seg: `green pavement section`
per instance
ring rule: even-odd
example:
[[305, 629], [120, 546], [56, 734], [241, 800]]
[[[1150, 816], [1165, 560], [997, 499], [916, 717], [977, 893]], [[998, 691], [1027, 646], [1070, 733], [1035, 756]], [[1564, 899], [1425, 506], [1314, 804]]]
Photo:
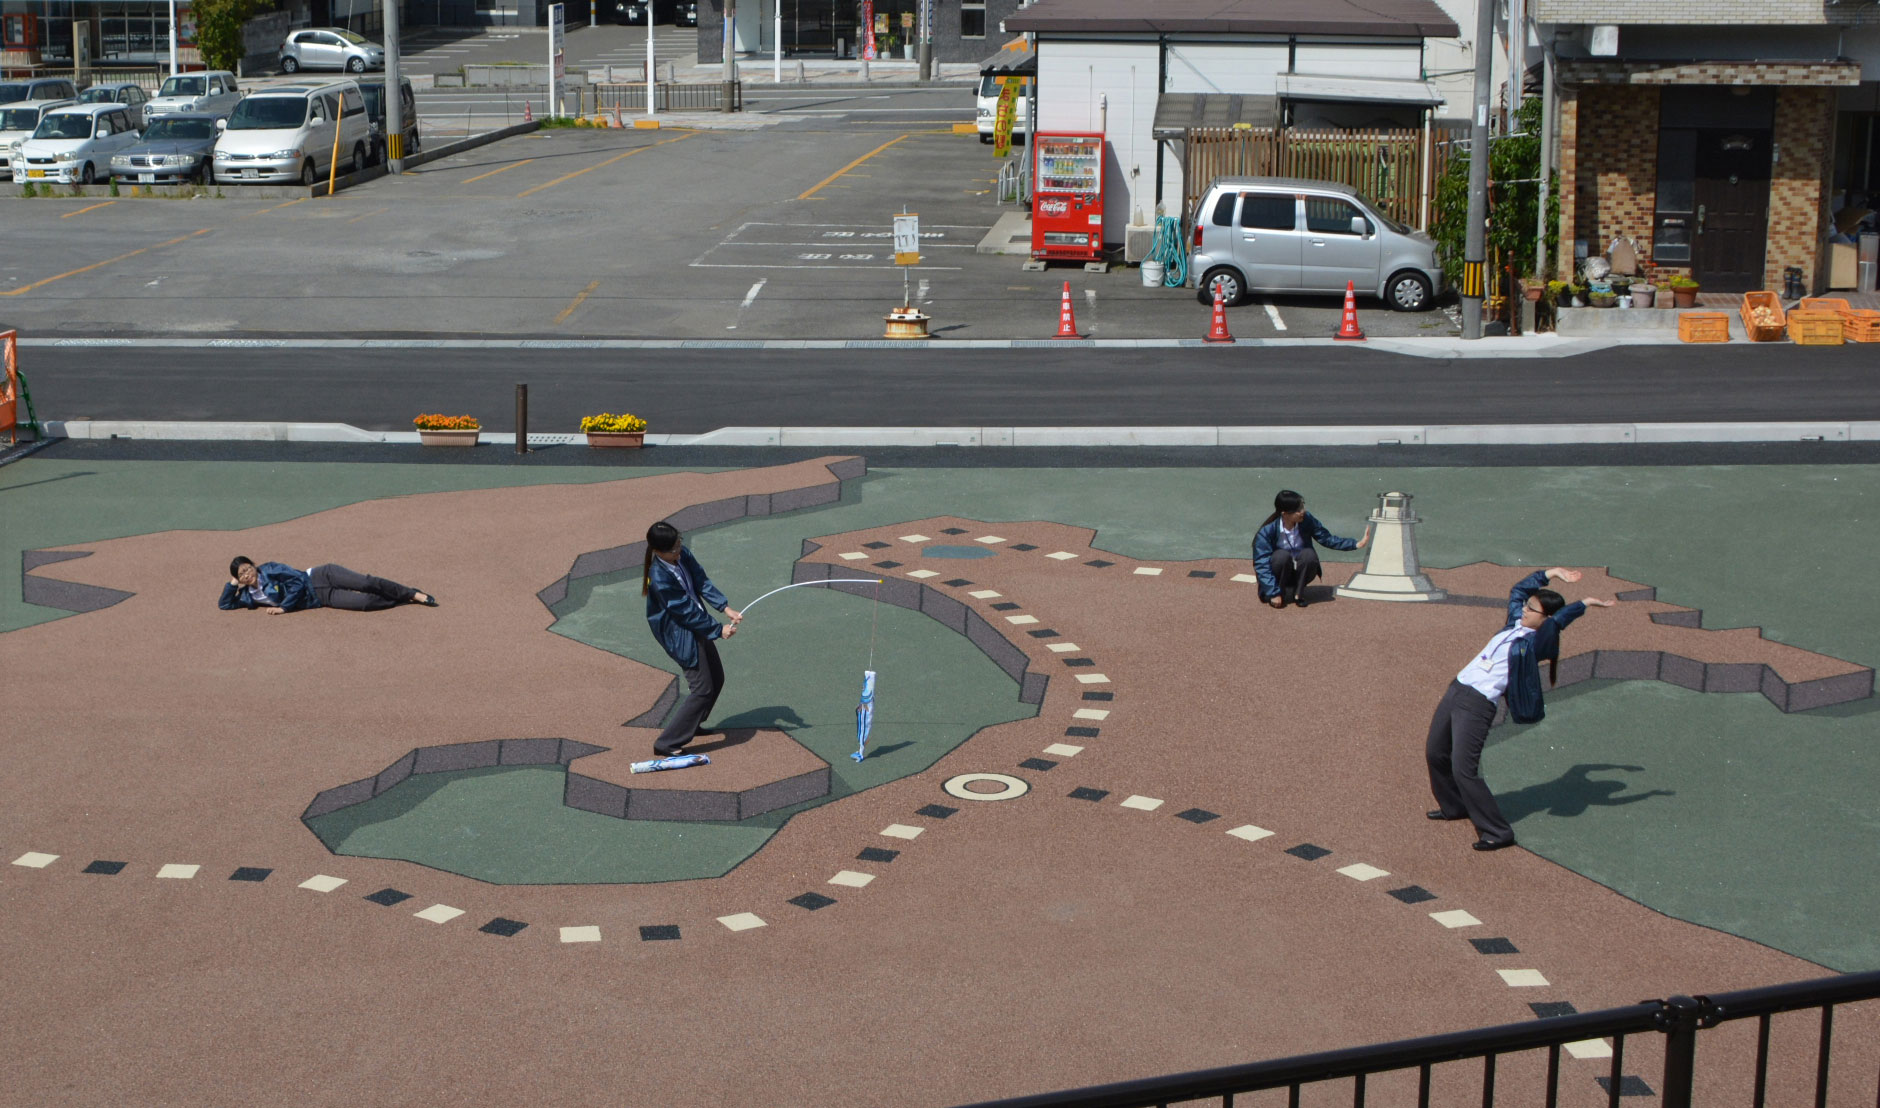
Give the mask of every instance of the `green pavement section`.
[[[792, 558], [757, 553], [781, 541], [950, 513], [992, 522], [1041, 519], [1097, 528], [1099, 547], [1142, 558], [1242, 557], [1277, 488], [1294, 487], [1335, 533], [1357, 535], [1378, 491], [1414, 492], [1423, 561], [1436, 567], [1486, 560], [1512, 565], [1610, 565], [1617, 575], [1658, 586], [1660, 599], [1704, 609], [1707, 627], [1758, 625], [1772, 638], [1872, 666], [1880, 656], [1870, 614], [1880, 609], [1880, 577], [1867, 571], [1880, 493], [1880, 466], [1693, 467], [878, 470], [850, 487], [842, 503], [786, 517], [745, 521], [695, 536], [700, 556], [737, 603], [788, 580]], [[1657, 908], [1845, 970], [1880, 968], [1870, 921], [1880, 917], [1880, 805], [1854, 784], [1880, 780], [1880, 701], [1785, 716], [1757, 695], [1698, 695], [1650, 682], [1590, 685], [1554, 694], [1544, 724], [1497, 732], [1487, 758], [1489, 781], [1512, 798], [1523, 845]], [[492, 483], [584, 479], [580, 471], [467, 469], [458, 485], [435, 467], [141, 463], [73, 465], [37, 457], [0, 469], [0, 535], [20, 550], [180, 526], [242, 526], [378, 495]], [[864, 603], [804, 588], [771, 599], [727, 650], [729, 710], [809, 706], [812, 692], [851, 712], [859, 674], [852, 625]], [[647, 649], [636, 589], [603, 581], [557, 628], [638, 657]], [[759, 661], [766, 627], [801, 633], [789, 666], [822, 674], [796, 688]], [[17, 580], [0, 585], [0, 615], [8, 628], [59, 616], [20, 609]], [[923, 681], [881, 663], [883, 707]], [[1392, 773], [1421, 764], [1402, 752], [1389, 756]], [[818, 752], [840, 760], [844, 740]], [[1421, 718], [1430, 706], [1419, 701], [1403, 710]], [[345, 468], [343, 486], [324, 475]], [[1423, 718], [1404, 724], [1420, 738]]]

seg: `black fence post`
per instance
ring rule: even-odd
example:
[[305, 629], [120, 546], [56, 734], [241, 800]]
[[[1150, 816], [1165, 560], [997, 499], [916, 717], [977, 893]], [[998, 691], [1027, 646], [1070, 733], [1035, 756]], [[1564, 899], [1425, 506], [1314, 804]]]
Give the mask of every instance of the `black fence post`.
[[1690, 1108], [1692, 1102], [1696, 1037], [1703, 1006], [1699, 1001], [1679, 994], [1663, 1002], [1664, 1008], [1658, 1017], [1660, 1027], [1665, 1033], [1665, 1056], [1661, 1102], [1662, 1108]]
[[519, 382], [516, 386], [516, 418], [515, 453], [525, 455], [528, 451], [527, 439], [528, 431], [528, 385]]

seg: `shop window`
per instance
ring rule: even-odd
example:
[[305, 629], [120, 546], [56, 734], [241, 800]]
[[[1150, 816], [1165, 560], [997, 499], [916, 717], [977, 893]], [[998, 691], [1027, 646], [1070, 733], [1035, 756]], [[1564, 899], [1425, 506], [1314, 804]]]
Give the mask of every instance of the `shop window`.
[[986, 34], [986, 11], [984, 3], [961, 3], [961, 38], [984, 38]]
[[1697, 132], [1692, 129], [1662, 129], [1659, 136], [1652, 255], [1654, 261], [1663, 264], [1687, 264], [1691, 261], [1692, 236], [1695, 225], [1695, 182], [1694, 178]]

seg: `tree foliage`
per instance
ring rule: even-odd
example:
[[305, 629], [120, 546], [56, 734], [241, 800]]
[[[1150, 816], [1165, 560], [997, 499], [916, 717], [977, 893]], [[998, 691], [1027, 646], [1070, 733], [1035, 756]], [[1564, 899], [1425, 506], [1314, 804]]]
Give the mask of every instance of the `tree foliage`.
[[[1519, 273], [1527, 273], [1533, 266], [1539, 194], [1541, 99], [1530, 96], [1516, 110], [1512, 134], [1490, 137], [1490, 188], [1487, 243]], [[1441, 248], [1446, 277], [1452, 284], [1459, 283], [1465, 253], [1470, 155], [1466, 152], [1452, 156], [1437, 183], [1435, 198], [1436, 217], [1432, 233]], [[1550, 261], [1556, 250], [1558, 230], [1558, 174], [1551, 179], [1548, 198], [1547, 251]]]
[[205, 67], [212, 70], [234, 71], [246, 52], [243, 36], [244, 23], [255, 15], [274, 9], [273, 0], [194, 0], [192, 7], [197, 26], [197, 42]]

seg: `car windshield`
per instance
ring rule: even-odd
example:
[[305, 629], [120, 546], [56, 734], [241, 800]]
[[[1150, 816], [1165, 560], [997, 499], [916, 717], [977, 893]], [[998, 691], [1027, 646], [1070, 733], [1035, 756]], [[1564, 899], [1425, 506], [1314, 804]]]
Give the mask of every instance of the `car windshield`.
[[27, 86], [23, 84], [10, 83], [8, 84], [0, 84], [0, 103], [7, 103], [27, 99]]
[[274, 129], [297, 127], [305, 120], [308, 109], [308, 100], [295, 96], [250, 96], [240, 102], [230, 117], [227, 130]]
[[113, 88], [95, 87], [87, 89], [81, 93], [78, 99], [80, 103], [115, 103], [117, 98], [117, 90]]
[[79, 139], [90, 138], [92, 131], [92, 116], [88, 114], [51, 114], [41, 120], [33, 137], [37, 139]]
[[354, 32], [347, 30], [341, 30], [337, 32], [339, 36], [349, 43], [356, 45], [368, 44], [368, 40]]
[[145, 141], [169, 140], [205, 139], [213, 137], [214, 133], [213, 121], [206, 119], [185, 119], [170, 118], [157, 120], [143, 135]]
[[200, 96], [206, 93], [206, 78], [199, 77], [173, 77], [164, 81], [158, 93], [162, 96]]
[[1367, 195], [1359, 194], [1359, 199], [1369, 212], [1398, 234], [1409, 234], [1413, 233], [1411, 228], [1390, 216], [1385, 207]]
[[35, 108], [15, 108], [0, 110], [0, 131], [33, 131], [37, 125], [40, 112]]
[[369, 115], [375, 119], [383, 117], [383, 86], [373, 85], [362, 85], [361, 89]]

